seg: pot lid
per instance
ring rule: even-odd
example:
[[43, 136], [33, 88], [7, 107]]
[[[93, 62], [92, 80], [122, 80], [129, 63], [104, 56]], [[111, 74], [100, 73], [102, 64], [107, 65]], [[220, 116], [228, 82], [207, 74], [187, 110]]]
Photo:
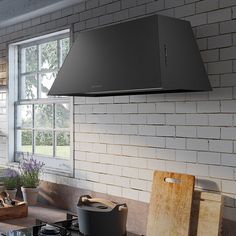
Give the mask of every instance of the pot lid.
[[78, 205], [78, 208], [83, 210], [97, 212], [109, 212], [113, 210], [114, 209], [104, 204], [100, 203], [96, 203], [88, 202], [89, 203], [84, 203], [80, 205]]

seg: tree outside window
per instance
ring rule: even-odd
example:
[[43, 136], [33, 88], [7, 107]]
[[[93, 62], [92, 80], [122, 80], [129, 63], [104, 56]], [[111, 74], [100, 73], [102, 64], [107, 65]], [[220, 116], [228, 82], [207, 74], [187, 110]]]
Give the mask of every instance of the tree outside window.
[[19, 46], [19, 60], [18, 95], [18, 99], [15, 103], [17, 117], [15, 126], [16, 138], [16, 154], [20, 152], [28, 152], [40, 156], [52, 158], [66, 159], [70, 159], [70, 105], [68, 97], [48, 97], [48, 93], [65, 58], [69, 50], [70, 42], [68, 35], [61, 35], [55, 38], [55, 37], [44, 40], [22, 45]]

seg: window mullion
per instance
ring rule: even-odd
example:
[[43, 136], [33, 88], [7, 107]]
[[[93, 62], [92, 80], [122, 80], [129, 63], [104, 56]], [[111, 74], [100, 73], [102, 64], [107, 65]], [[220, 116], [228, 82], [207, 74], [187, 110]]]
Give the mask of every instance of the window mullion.
[[[17, 144], [17, 132], [18, 130], [16, 128], [17, 122], [17, 118], [15, 115], [14, 120], [14, 128], [15, 126], [14, 133], [14, 160], [16, 160], [16, 156]], [[15, 102], [14, 107], [14, 114], [17, 114], [17, 106]]]
[[22, 91], [21, 90], [22, 85], [21, 76], [21, 62], [22, 64], [21, 59], [21, 55], [22, 57], [20, 50], [18, 50], [18, 56], [17, 60], [18, 58], [17, 64], [18, 62], [18, 73], [19, 71], [18, 76], [19, 74], [18, 81], [18, 86], [17, 90], [18, 92], [17, 97], [18, 99], [17, 98], [18, 102], [21, 98], [22, 97], [21, 94]]
[[40, 81], [39, 70], [39, 66], [41, 65], [38, 65], [42, 62], [40, 62], [40, 58], [41, 50], [40, 51], [39, 46], [37, 43], [37, 98], [38, 100], [41, 96], [41, 90]]
[[58, 59], [58, 67], [59, 69], [62, 63], [61, 62], [62, 58], [61, 53], [61, 49], [60, 40], [57, 40], [57, 45], [58, 55], [57, 53]]
[[35, 151], [35, 106], [33, 103], [32, 107], [33, 111], [32, 112], [32, 152], [34, 155]]
[[61, 103], [69, 103], [69, 98], [54, 98], [46, 99], [42, 98], [44, 99], [39, 99], [35, 100], [37, 99], [25, 100], [27, 99], [23, 100], [14, 102], [18, 105], [23, 105], [38, 104], [49, 104], [56, 103], [54, 104]]
[[55, 119], [56, 119], [55, 112], [55, 103], [53, 103], [53, 157], [56, 157], [56, 139], [55, 126], [55, 122], [56, 124]]

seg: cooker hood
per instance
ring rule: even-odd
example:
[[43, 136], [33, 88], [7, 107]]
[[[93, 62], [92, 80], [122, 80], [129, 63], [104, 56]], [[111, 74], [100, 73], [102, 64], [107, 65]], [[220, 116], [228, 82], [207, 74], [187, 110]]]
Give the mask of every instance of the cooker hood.
[[130, 94], [153, 93], [178, 92], [203, 91], [209, 91], [211, 88], [194, 36], [190, 23], [187, 21], [164, 16], [155, 15], [97, 29], [79, 33], [77, 38], [64, 62], [48, 95], [85, 96], [101, 96]]

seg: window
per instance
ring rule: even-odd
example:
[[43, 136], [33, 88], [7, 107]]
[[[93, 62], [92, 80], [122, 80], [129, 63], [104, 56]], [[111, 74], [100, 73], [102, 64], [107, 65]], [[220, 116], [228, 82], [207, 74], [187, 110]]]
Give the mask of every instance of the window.
[[70, 41], [68, 32], [62, 34], [45, 37], [42, 39], [33, 40], [30, 42], [15, 45], [15, 51], [17, 48], [17, 55], [18, 59], [17, 66], [17, 76], [15, 76], [15, 91], [17, 91], [17, 95], [15, 95], [14, 108], [15, 117], [14, 126], [14, 141], [15, 139], [14, 152], [15, 160], [18, 161], [20, 152], [29, 153], [46, 162], [46, 165], [53, 168], [63, 168], [68, 169], [71, 158], [71, 126], [74, 122], [71, 122], [71, 101], [69, 97], [48, 97], [48, 93], [65, 58], [69, 50]]

